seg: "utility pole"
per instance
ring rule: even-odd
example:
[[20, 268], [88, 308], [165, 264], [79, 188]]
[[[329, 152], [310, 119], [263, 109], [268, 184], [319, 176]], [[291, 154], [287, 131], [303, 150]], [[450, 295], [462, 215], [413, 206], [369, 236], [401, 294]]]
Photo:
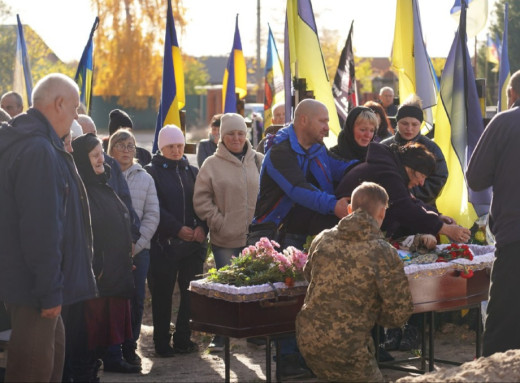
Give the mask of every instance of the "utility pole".
[[257, 0], [257, 21], [256, 56], [256, 73], [257, 87], [256, 98], [257, 102], [263, 102], [262, 79], [262, 73], [260, 49], [261, 41], [261, 8], [260, 1], [262, 0]]

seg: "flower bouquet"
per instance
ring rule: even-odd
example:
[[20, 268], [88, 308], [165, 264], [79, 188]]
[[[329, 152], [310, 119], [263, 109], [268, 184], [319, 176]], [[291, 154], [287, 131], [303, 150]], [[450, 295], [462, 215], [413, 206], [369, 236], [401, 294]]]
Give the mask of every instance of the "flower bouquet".
[[448, 262], [460, 258], [464, 258], [469, 260], [473, 260], [473, 255], [471, 251], [467, 245], [461, 244], [452, 243], [447, 247], [442, 250], [438, 255], [436, 262]]
[[280, 252], [275, 249], [281, 246], [276, 242], [264, 237], [253, 246], [246, 247], [238, 257], [233, 257], [230, 265], [225, 266], [218, 270], [214, 268], [210, 269], [206, 277], [209, 282], [239, 286], [246, 286], [259, 285], [267, 283], [284, 282], [288, 287], [292, 287], [295, 281], [303, 280], [303, 268], [307, 260], [307, 254], [291, 246]]

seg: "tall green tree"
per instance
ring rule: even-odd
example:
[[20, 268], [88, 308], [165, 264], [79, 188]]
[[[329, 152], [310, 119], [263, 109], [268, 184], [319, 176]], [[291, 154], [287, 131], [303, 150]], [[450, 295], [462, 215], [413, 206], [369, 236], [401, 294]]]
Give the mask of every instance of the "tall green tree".
[[[520, 39], [517, 37], [520, 33], [520, 0], [496, 0], [492, 13], [492, 17], [490, 22], [489, 33], [492, 38], [498, 35], [501, 40], [504, 27], [504, 15], [505, 3], [509, 2], [508, 39], [508, 50], [511, 72], [513, 73], [520, 68]], [[496, 105], [497, 101], [498, 84], [498, 69], [495, 64], [487, 62], [487, 44], [484, 42], [478, 46], [477, 61], [477, 78], [486, 78], [486, 101], [487, 105]]]
[[514, 72], [520, 68], [520, 40], [518, 37], [520, 34], [520, 0], [501, 0], [497, 0], [494, 7], [493, 14], [493, 21], [491, 22], [490, 31], [493, 35], [498, 33], [501, 39], [504, 27], [504, 10], [506, 1], [509, 3], [508, 37], [508, 41], [509, 57], [511, 72]]

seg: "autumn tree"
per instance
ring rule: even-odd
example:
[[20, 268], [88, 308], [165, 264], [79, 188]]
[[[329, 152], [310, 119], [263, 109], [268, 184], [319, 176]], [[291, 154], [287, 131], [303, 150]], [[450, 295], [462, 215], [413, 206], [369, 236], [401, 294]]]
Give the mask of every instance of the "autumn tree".
[[[165, 28], [167, 2], [157, 0], [92, 0], [100, 19], [100, 24], [96, 33], [94, 59], [95, 63], [94, 94], [104, 96], [117, 96], [119, 104], [129, 107], [142, 108], [148, 107], [150, 97], [154, 97], [158, 106], [161, 91]], [[185, 56], [184, 60], [186, 94], [205, 79], [203, 67], [195, 59]], [[185, 11], [180, 0], [172, 0], [172, 6], [177, 32], [182, 31], [186, 23], [184, 16]]]

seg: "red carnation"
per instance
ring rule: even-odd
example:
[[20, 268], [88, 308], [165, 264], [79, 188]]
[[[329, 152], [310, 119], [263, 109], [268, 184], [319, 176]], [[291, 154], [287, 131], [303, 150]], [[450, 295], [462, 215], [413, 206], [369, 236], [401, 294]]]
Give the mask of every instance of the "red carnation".
[[469, 278], [473, 277], [474, 273], [473, 270], [466, 270], [465, 268], [465, 270], [461, 272], [460, 276], [465, 279], [469, 279]]

